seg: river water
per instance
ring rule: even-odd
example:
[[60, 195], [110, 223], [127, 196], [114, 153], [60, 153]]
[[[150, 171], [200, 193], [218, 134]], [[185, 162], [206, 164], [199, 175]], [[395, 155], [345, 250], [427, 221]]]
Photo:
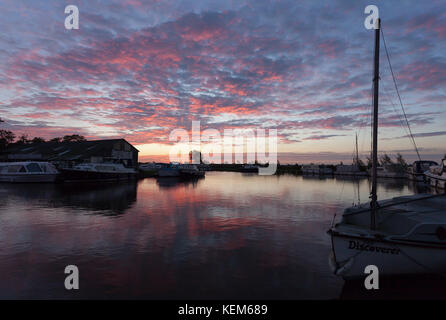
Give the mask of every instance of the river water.
[[[0, 184], [0, 298], [55, 299], [99, 298], [190, 299], [335, 299], [345, 296], [346, 285], [343, 280], [331, 274], [328, 262], [330, 239], [326, 233], [336, 213], [340, 215], [344, 208], [359, 201], [368, 201], [370, 182], [366, 179], [359, 180], [294, 176], [259, 176], [255, 174], [220, 172], [208, 172], [205, 178], [194, 182], [149, 178], [126, 184], [81, 185], [59, 184]], [[377, 187], [380, 199], [419, 192], [409, 182], [401, 180], [382, 180]], [[66, 290], [64, 286], [66, 265], [75, 265], [79, 268], [80, 290]]]

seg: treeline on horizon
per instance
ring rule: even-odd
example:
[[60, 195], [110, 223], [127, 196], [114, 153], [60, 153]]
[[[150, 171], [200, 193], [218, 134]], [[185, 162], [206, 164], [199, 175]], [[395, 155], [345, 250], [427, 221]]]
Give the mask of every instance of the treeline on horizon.
[[[394, 160], [386, 153], [380, 157], [378, 161], [380, 166], [390, 169], [395, 172], [405, 172], [409, 166], [403, 156], [398, 152]], [[288, 174], [293, 174], [298, 175], [302, 174], [302, 167], [305, 165], [319, 165], [314, 163], [302, 164], [294, 163], [296, 164], [282, 164], [278, 161], [275, 175]], [[214, 171], [240, 171], [246, 163], [228, 163], [218, 164], [202, 162], [203, 164], [207, 164]], [[353, 165], [357, 165], [360, 171], [364, 171], [365, 172], [372, 167], [372, 163], [371, 158], [367, 157], [367, 163], [365, 163], [360, 159], [353, 161]], [[337, 165], [345, 165], [342, 161], [337, 164], [332, 164], [324, 165], [330, 168], [335, 171]], [[258, 163], [256, 160], [253, 164], [260, 167], [264, 167], [268, 166], [268, 163]]]
[[[409, 165], [401, 154], [397, 153], [394, 160], [385, 152], [378, 160], [378, 165], [383, 167], [390, 168], [398, 171], [398, 169], [402, 170], [406, 170], [409, 166]], [[285, 164], [281, 164], [279, 160], [277, 163], [277, 172], [293, 172], [300, 173], [303, 165], [324, 165], [333, 169], [333, 170], [339, 165], [345, 165], [342, 161], [337, 164], [308, 163], [304, 164], [297, 164], [299, 163], [291, 164], [292, 163]], [[202, 163], [210, 166], [213, 170], [228, 171], [237, 171], [241, 168], [248, 163], [226, 163], [218, 164], [202, 161]], [[359, 170], [364, 171], [372, 167], [372, 161], [370, 157], [366, 157], [367, 161], [366, 163], [360, 159], [354, 160], [352, 164], [358, 166]], [[256, 161], [253, 164], [260, 167], [264, 167], [268, 166], [268, 163], [260, 163]]]
[[[41, 137], [37, 137], [29, 138], [27, 134], [23, 134], [17, 137], [16, 134], [9, 130], [0, 129], [0, 150], [3, 150], [10, 146], [17, 145], [29, 144], [33, 143], [54, 142], [60, 143], [63, 142], [78, 142], [87, 141], [85, 137], [81, 135], [75, 134], [70, 135], [66, 135], [62, 137], [56, 137], [49, 140], [48, 141]], [[0, 117], [0, 123], [5, 122]]]

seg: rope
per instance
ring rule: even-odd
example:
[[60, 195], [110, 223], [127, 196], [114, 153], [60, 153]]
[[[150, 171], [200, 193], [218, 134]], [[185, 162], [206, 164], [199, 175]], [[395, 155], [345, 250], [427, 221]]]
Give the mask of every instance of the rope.
[[382, 25], [381, 26], [381, 32], [385, 49], [388, 62], [392, 77], [395, 87], [403, 113], [404, 117], [406, 121], [407, 125], [410, 135], [410, 137], [412, 141], [419, 160], [421, 161], [421, 159], [415, 140], [413, 135], [411, 129], [405, 110], [402, 101], [397, 84], [394, 74], [389, 55], [384, 35]]
[[401, 126], [404, 130], [407, 136], [410, 136], [409, 133], [404, 125], [403, 119], [402, 119], [401, 115], [397, 112], [396, 107], [386, 89], [383, 81], [381, 81], [383, 92], [385, 93], [385, 97], [386, 99], [393, 108], [393, 109], [395, 113], [398, 117], [398, 119], [400, 122]]

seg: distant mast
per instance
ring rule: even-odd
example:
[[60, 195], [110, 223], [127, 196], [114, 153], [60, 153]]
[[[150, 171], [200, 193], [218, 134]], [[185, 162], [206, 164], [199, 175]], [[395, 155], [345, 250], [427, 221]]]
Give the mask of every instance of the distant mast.
[[374, 64], [374, 70], [373, 87], [374, 91], [373, 102], [374, 107], [373, 114], [373, 128], [372, 159], [372, 179], [371, 202], [371, 229], [375, 230], [376, 226], [375, 215], [376, 217], [377, 203], [377, 177], [378, 155], [378, 103], [379, 81], [379, 61], [380, 39], [380, 21], [379, 17], [376, 21], [375, 30], [375, 41]]
[[358, 136], [356, 132], [355, 136], [356, 138], [355, 142], [356, 150], [356, 164], [358, 167], [359, 170], [359, 160], [358, 145]]

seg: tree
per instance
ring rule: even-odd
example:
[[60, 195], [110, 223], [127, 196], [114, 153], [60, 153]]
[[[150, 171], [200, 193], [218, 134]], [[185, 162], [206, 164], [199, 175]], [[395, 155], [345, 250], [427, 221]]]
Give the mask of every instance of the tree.
[[365, 171], [366, 167], [366, 166], [362, 160], [361, 159], [357, 159], [357, 163], [358, 167], [361, 171]]
[[399, 165], [404, 168], [407, 168], [407, 163], [403, 157], [400, 153], [397, 153], [396, 161], [398, 165]]
[[380, 163], [382, 167], [387, 166], [392, 165], [394, 164], [392, 160], [387, 154], [386, 152], [384, 155], [380, 157]]
[[372, 161], [371, 157], [368, 156], [366, 157], [367, 161], [367, 168], [372, 168]]
[[50, 139], [49, 142], [55, 142], [59, 143], [63, 140], [62, 139], [61, 137], [57, 137]]
[[30, 140], [29, 140], [27, 135], [26, 134], [22, 134], [21, 137], [20, 135], [16, 143], [19, 144], [26, 144], [30, 142]]
[[63, 142], [79, 142], [86, 141], [85, 137], [77, 134], [72, 134], [74, 135], [65, 135], [63, 138]]
[[[0, 150], [2, 150], [6, 148], [7, 146], [13, 142], [15, 138], [15, 134], [12, 132], [8, 130], [0, 130]], [[3, 121], [0, 118], [0, 120], [2, 123]]]
[[30, 141], [33, 143], [41, 143], [45, 142], [45, 139], [40, 137], [35, 137]]

